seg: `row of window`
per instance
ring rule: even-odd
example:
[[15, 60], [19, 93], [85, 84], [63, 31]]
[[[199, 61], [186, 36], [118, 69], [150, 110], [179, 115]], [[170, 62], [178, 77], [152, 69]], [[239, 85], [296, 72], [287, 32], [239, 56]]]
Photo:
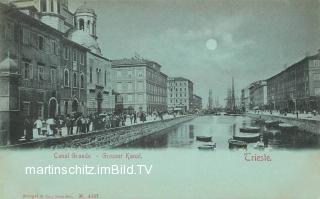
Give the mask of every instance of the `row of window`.
[[162, 96], [166, 95], [166, 89], [152, 84], [147, 84], [147, 92], [150, 92], [157, 95], [162, 95]]
[[[79, 59], [80, 63], [80, 64], [84, 64], [85, 57], [84, 53], [76, 51], [74, 48], [72, 51], [72, 61], [77, 62]], [[63, 48], [63, 52], [64, 56], [63, 56], [65, 60], [69, 60], [71, 57], [71, 48], [70, 48], [66, 46]]]
[[65, 69], [64, 72], [64, 85], [65, 87], [69, 87], [70, 85], [70, 78], [72, 78], [72, 85], [74, 88], [78, 87], [78, 84], [80, 84], [80, 88], [84, 89], [85, 80], [84, 75], [82, 72], [80, 75], [80, 81], [78, 81], [78, 76], [77, 72], [73, 72], [72, 75], [72, 77], [70, 77], [70, 71], [67, 69]]
[[172, 86], [187, 86], [187, 82], [178, 82], [180, 83], [176, 82], [169, 82], [169, 85]]
[[56, 83], [56, 71], [55, 67], [51, 67], [49, 70], [49, 78], [47, 78], [47, 76], [45, 72], [44, 65], [40, 64], [37, 65], [36, 72], [36, 78], [34, 75], [34, 70], [33, 65], [29, 62], [23, 61], [25, 62], [22, 62], [23, 67], [22, 71], [22, 75], [23, 79], [29, 80], [36, 79], [40, 81], [49, 80], [49, 83], [54, 84]]
[[53, 0], [40, 0], [40, 11], [43, 12], [51, 12], [60, 14], [61, 9], [60, 0], [56, 0], [56, 2]]
[[[104, 73], [101, 69], [97, 68], [96, 68], [95, 72], [96, 76], [95, 75], [96, 79], [96, 83], [97, 85], [101, 85], [102, 83], [102, 74], [104, 77], [104, 86], [108, 85], [107, 84], [107, 80], [109, 79], [110, 81], [110, 73], [107, 73], [107, 70], [104, 70]], [[89, 79], [90, 83], [93, 83], [93, 67], [90, 67], [89, 70]]]
[[152, 103], [166, 103], [166, 99], [167, 101], [166, 97], [151, 95], [147, 95], [147, 102]]
[[[114, 73], [117, 73], [115, 74], [117, 78], [128, 78], [130, 79], [134, 77], [133, 72], [132, 70], [118, 70]], [[141, 78], [143, 77], [143, 70], [138, 70], [136, 74], [136, 77]]]
[[[60, 47], [57, 40], [48, 37], [41, 34], [39, 34], [31, 30], [26, 27], [22, 27], [21, 30], [22, 40], [22, 44], [33, 47], [39, 50], [46, 52], [46, 53], [55, 55], [59, 56], [60, 54]], [[15, 24], [11, 22], [7, 22], [4, 26], [0, 24], [0, 29], [3, 35], [2, 36], [7, 40], [11, 40], [16, 39], [14, 40], [19, 41], [19, 29], [18, 25], [13, 25]], [[74, 49], [71, 52], [71, 48], [65, 46], [63, 49], [63, 56], [65, 60], [69, 60], [72, 55], [72, 60], [77, 63], [79, 59], [80, 64], [84, 64], [85, 60], [85, 54]]]
[[178, 103], [180, 102], [181, 103], [185, 102], [183, 103], [187, 103], [187, 102], [186, 98], [185, 100], [179, 99], [181, 100], [175, 99], [176, 100], [172, 99], [171, 98], [170, 103], [175, 103], [173, 102]]
[[[134, 90], [134, 84], [131, 82], [117, 82], [116, 84], [116, 88], [118, 92], [133, 92]], [[136, 87], [136, 91], [143, 91], [144, 89], [144, 82], [140, 81], [138, 83], [137, 81]]]
[[179, 96], [182, 97], [187, 97], [186, 93], [182, 94], [183, 93], [177, 94], [177, 92], [175, 95], [171, 94], [170, 93], [170, 97], [175, 97], [173, 96], [177, 97]]
[[179, 88], [181, 89], [175, 88], [170, 88], [171, 93], [172, 92], [175, 91], [180, 91], [178, 90], [183, 91], [183, 90], [186, 91], [187, 90], [186, 86], [185, 88]]

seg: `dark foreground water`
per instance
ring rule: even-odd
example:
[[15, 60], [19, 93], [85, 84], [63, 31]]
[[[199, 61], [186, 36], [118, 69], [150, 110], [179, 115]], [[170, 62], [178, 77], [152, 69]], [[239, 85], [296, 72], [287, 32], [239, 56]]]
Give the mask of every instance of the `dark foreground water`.
[[[293, 131], [285, 133], [276, 128], [268, 128], [263, 124], [259, 124], [249, 117], [239, 116], [201, 116], [191, 121], [184, 123], [161, 132], [135, 141], [122, 147], [135, 148], [196, 148], [204, 143], [196, 140], [196, 136], [212, 136], [213, 140], [217, 145], [216, 150], [229, 150], [228, 145], [228, 139], [233, 137], [234, 134], [243, 134], [239, 132], [239, 128], [250, 126], [260, 127], [260, 131], [261, 135], [265, 131], [273, 132], [269, 137], [269, 147], [273, 149], [320, 149], [320, 136], [309, 133], [298, 131]], [[256, 143], [252, 143], [247, 146], [252, 149]]]

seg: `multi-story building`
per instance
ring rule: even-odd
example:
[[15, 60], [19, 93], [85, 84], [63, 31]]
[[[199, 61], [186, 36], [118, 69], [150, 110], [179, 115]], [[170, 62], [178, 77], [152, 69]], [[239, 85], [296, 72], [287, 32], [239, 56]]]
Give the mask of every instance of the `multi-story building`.
[[96, 29], [96, 25], [97, 17], [94, 10], [86, 3], [78, 8], [75, 12], [74, 16], [75, 20], [75, 28], [69, 31], [69, 39], [89, 49], [86, 55], [87, 71], [86, 69], [87, 79], [87, 101], [86, 99], [87, 113], [89, 114], [99, 112], [97, 113], [106, 112], [113, 112], [115, 109], [115, 96], [112, 92], [111, 67], [111, 61], [103, 56], [101, 50], [97, 41]]
[[247, 87], [241, 90], [241, 107], [242, 111], [248, 111], [250, 108], [250, 92], [249, 88], [250, 86]]
[[170, 77], [169, 76], [167, 85], [168, 89], [168, 97], [167, 102], [169, 111], [191, 111], [192, 107], [193, 95], [193, 82], [188, 79], [181, 77]]
[[[115, 98], [112, 91], [111, 76], [111, 61], [103, 57], [97, 42], [96, 29], [96, 22], [97, 18], [93, 10], [84, 4], [78, 8], [74, 14], [68, 11], [68, 0], [59, 1], [55, 0], [50, 1], [38, 0], [19, 0], [4, 4], [0, 3], [0, 62], [4, 72], [13, 71], [14, 82], [10, 80], [11, 73], [2, 77], [3, 85], [8, 84], [8, 87], [17, 89], [4, 89], [0, 101], [9, 99], [15, 105], [3, 104], [0, 111], [3, 118], [10, 118], [0, 124], [0, 129], [5, 129], [0, 136], [0, 142], [4, 144], [16, 140], [22, 132], [20, 128], [24, 118], [28, 117], [32, 120], [38, 118], [45, 119], [77, 112], [87, 113], [98, 112], [115, 111]], [[17, 121], [19, 124], [10, 124]], [[15, 130], [9, 130], [12, 126]]]
[[126, 111], [130, 112], [135, 111], [145, 111], [151, 113], [154, 111], [166, 111], [167, 87], [167, 75], [161, 72], [161, 65], [155, 62], [139, 58], [134, 58], [130, 59], [112, 60], [113, 78], [113, 87], [123, 98], [123, 107]]
[[320, 51], [318, 53], [312, 56], [307, 56], [303, 59], [287, 68], [283, 71], [268, 79], [267, 80], [267, 98], [268, 104], [270, 109], [293, 111], [295, 110], [302, 111], [311, 111], [315, 110], [320, 111]]
[[258, 110], [256, 109], [263, 110], [266, 108], [267, 104], [267, 82], [263, 80], [260, 80], [250, 84], [249, 89], [249, 96], [250, 100], [249, 107], [252, 111], [252, 109]]
[[[34, 15], [30, 15], [34, 8], [27, 8], [22, 11], [13, 6], [9, 6], [5, 4], [0, 4], [1, 13], [0, 29], [1, 33], [0, 40], [0, 61], [5, 65], [3, 61], [16, 64], [17, 74], [20, 76], [13, 82], [9, 82], [10, 87], [16, 84], [17, 92], [11, 92], [7, 93], [9, 98], [13, 97], [17, 97], [17, 106], [8, 106], [2, 110], [15, 111], [15, 117], [9, 117], [13, 121], [19, 118], [21, 125], [14, 125], [14, 130], [9, 131], [15, 135], [8, 135], [15, 137], [9, 140], [15, 140], [22, 131], [18, 128], [23, 127], [21, 118], [30, 117], [32, 120], [38, 118], [44, 119], [54, 117], [75, 111], [80, 111], [84, 109], [86, 92], [85, 91], [85, 76], [86, 62], [84, 62], [85, 56], [88, 49], [67, 39], [62, 32], [45, 24]], [[68, 56], [73, 55], [72, 63], [62, 58], [64, 54], [64, 47], [68, 46]], [[31, 9], [30, 13], [25, 11]], [[7, 134], [9, 133], [7, 128]]]
[[191, 110], [195, 111], [198, 110], [198, 111], [202, 109], [202, 98], [200, 96], [193, 94], [192, 106]]

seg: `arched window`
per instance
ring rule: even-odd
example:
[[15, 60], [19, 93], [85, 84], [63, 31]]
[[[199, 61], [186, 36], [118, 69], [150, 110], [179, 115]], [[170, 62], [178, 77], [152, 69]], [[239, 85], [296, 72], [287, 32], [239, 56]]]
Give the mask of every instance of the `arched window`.
[[84, 88], [84, 76], [85, 75], [81, 74], [80, 81], [80, 87], [83, 88]]
[[93, 22], [92, 25], [92, 34], [95, 35], [96, 33], [95, 34], [96, 31], [95, 26], [95, 22]]
[[84, 30], [84, 21], [81, 17], [79, 20], [79, 30]]
[[65, 69], [64, 72], [64, 86], [69, 86], [69, 70]]
[[87, 29], [90, 30], [90, 20], [88, 20], [87, 23]]
[[77, 76], [75, 72], [73, 74], [73, 87], [77, 87]]

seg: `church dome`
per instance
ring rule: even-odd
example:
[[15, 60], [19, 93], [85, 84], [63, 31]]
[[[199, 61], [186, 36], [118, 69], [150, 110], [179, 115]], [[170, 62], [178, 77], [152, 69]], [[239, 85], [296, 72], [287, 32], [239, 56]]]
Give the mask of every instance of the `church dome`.
[[95, 15], [95, 13], [94, 9], [90, 8], [87, 3], [86, 1], [85, 3], [80, 6], [80, 7], [76, 9], [75, 13], [77, 14], [78, 13], [90, 13]]
[[101, 51], [97, 41], [94, 38], [84, 31], [80, 30], [76, 30], [70, 34], [69, 39], [81, 45], [90, 49], [93, 53], [101, 55]]

